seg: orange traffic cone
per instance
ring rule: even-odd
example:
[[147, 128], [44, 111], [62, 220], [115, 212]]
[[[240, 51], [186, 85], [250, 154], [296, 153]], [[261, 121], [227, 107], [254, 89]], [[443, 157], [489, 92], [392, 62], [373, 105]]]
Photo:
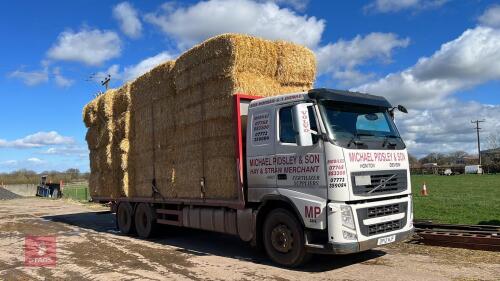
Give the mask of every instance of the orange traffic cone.
[[428, 196], [427, 187], [426, 188], [426, 183], [424, 182], [422, 186], [420, 194], [423, 196]]

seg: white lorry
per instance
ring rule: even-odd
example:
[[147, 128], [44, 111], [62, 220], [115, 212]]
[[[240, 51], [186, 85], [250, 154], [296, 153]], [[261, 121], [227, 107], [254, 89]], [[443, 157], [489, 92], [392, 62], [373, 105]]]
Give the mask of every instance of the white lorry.
[[263, 98], [238, 94], [234, 96], [238, 148], [235, 152], [235, 167], [238, 171], [239, 179], [235, 187], [239, 195], [236, 201], [164, 199], [125, 198], [113, 200], [118, 228], [125, 233], [137, 232], [140, 237], [149, 237], [157, 223], [208, 230], [237, 235], [243, 240], [264, 248], [271, 259], [284, 266], [294, 267], [303, 264], [312, 253], [335, 254], [355, 253], [408, 238], [413, 232], [413, 217], [409, 165], [407, 151], [393, 121], [395, 109], [406, 112], [403, 106], [394, 107], [383, 97], [351, 92], [323, 89], [315, 89], [306, 92]]

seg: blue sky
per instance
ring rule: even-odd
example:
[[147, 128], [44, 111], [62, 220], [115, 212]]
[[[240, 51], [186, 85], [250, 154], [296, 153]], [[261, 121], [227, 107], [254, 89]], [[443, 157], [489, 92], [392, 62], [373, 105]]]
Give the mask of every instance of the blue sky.
[[81, 109], [101, 87], [96, 81], [86, 81], [92, 73], [113, 75], [113, 87], [139, 75], [161, 61], [174, 58], [194, 44], [214, 35], [227, 32], [241, 32], [273, 39], [284, 39], [307, 45], [317, 54], [318, 74], [316, 86], [358, 90], [386, 96], [391, 102], [405, 104], [410, 110], [410, 114], [398, 117], [398, 124], [412, 154], [422, 156], [431, 152], [447, 152], [460, 149], [475, 153], [474, 134], [470, 124], [471, 119], [486, 119], [483, 145], [488, 147], [487, 136], [500, 132], [500, 6], [498, 1], [464, 0], [420, 0], [314, 1], [280, 0], [269, 1], [233, 0], [212, 0], [208, 1], [30, 1], [0, 2], [0, 33], [3, 51], [0, 62], [0, 172], [26, 168], [38, 171], [73, 168], [88, 171], [88, 153], [84, 139], [86, 131], [82, 122]]

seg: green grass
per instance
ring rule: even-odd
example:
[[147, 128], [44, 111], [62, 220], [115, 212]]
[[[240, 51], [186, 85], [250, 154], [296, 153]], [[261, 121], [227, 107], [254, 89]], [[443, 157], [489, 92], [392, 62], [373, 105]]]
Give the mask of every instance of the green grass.
[[63, 197], [65, 198], [69, 198], [78, 201], [88, 201], [90, 198], [89, 190], [87, 185], [71, 185], [73, 186], [64, 187], [63, 193]]
[[[500, 175], [463, 175], [449, 176], [427, 175], [412, 175], [412, 186], [414, 198], [414, 215], [415, 219], [431, 219], [435, 222], [457, 224], [489, 224], [500, 225]], [[426, 197], [420, 196], [420, 189], [425, 181], [429, 195]]]

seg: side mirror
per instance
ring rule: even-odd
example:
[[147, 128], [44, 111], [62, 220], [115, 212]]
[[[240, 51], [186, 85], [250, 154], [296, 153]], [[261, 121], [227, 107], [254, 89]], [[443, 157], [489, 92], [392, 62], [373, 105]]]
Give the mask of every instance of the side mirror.
[[312, 104], [301, 103], [294, 106], [293, 105], [292, 112], [293, 127], [296, 134], [297, 144], [300, 146], [313, 146], [313, 139], [312, 135], [317, 133], [311, 129], [309, 114], [308, 106]]
[[398, 107], [392, 107], [394, 108], [389, 109], [389, 113], [392, 119], [394, 120], [394, 116], [395, 116], [394, 112], [396, 108], [399, 109], [397, 110], [404, 113], [408, 113], [407, 109], [403, 106], [401, 105], [396, 106]]

